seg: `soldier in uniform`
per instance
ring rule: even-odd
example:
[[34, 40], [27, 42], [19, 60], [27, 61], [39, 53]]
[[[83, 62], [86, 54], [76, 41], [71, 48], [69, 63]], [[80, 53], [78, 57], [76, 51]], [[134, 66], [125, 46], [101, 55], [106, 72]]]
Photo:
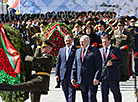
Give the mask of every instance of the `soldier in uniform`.
[[134, 43], [132, 38], [132, 34], [129, 33], [132, 33], [128, 30], [123, 27], [125, 27], [125, 23], [123, 21], [119, 21], [121, 22], [118, 22], [118, 29], [116, 30], [115, 31], [111, 39], [112, 41], [112, 45], [118, 48], [120, 48], [121, 52], [123, 56], [124, 64], [121, 66], [120, 71], [120, 80], [123, 81], [127, 81], [129, 79], [128, 72], [128, 60], [129, 50], [134, 48]]
[[[134, 53], [137, 52], [138, 52], [138, 27], [136, 27], [136, 19], [137, 21], [136, 17], [132, 16], [130, 22], [130, 27], [129, 28], [133, 30], [131, 30], [132, 32], [133, 39], [135, 44]], [[138, 75], [138, 59], [135, 59], [135, 71]]]
[[79, 46], [79, 40], [82, 35], [82, 23], [83, 22], [79, 21], [74, 25], [73, 31], [72, 29], [73, 33], [74, 43], [76, 46]]
[[97, 27], [98, 25], [98, 32], [96, 32], [96, 33], [98, 37], [98, 48], [101, 48], [102, 46], [101, 36], [105, 33], [106, 25], [102, 20], [101, 20], [96, 23], [98, 23]]
[[48, 54], [51, 52], [53, 45], [52, 43], [51, 43], [47, 40], [43, 38], [43, 42], [41, 48], [40, 47], [36, 49], [34, 56], [30, 56], [26, 57], [26, 59], [24, 60], [32, 62], [36, 64], [35, 71], [36, 72], [32, 79], [31, 80], [24, 83], [14, 85], [4, 84], [0, 84], [0, 91], [27, 91], [31, 92], [31, 102], [40, 102], [40, 98], [41, 94], [48, 94], [49, 87], [50, 73], [52, 68], [53, 62], [53, 58], [51, 54]]

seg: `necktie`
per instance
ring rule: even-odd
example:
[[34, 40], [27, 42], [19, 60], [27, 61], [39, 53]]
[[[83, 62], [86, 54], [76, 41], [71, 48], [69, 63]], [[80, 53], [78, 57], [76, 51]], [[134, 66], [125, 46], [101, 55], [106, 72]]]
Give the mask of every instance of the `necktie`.
[[84, 48], [82, 51], [82, 56], [81, 60], [83, 63], [84, 58], [85, 50]]
[[67, 57], [66, 59], [67, 61], [70, 53], [70, 48], [68, 48]]
[[70, 48], [68, 48], [68, 57], [70, 53]]
[[104, 59], [106, 62], [107, 58], [107, 47], [104, 52]]

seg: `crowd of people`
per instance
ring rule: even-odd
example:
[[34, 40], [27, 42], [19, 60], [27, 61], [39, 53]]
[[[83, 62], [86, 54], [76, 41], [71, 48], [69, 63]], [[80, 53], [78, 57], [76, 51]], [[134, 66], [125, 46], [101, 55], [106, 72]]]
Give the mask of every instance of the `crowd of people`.
[[[136, 16], [121, 16], [116, 19], [116, 12], [86, 12], [64, 11], [66, 12], [61, 11], [57, 13], [53, 12], [49, 12], [45, 14], [29, 14], [9, 16], [7, 15], [1, 15], [1, 23], [7, 24], [12, 27], [19, 30], [23, 38], [25, 43], [29, 46], [32, 56], [36, 53], [36, 49], [40, 48], [42, 44], [42, 39], [44, 36], [44, 29], [49, 25], [53, 23], [59, 22], [64, 23], [69, 26], [72, 30], [72, 35], [66, 35], [64, 39], [65, 47], [61, 48], [59, 51], [56, 62], [56, 78], [57, 84], [56, 88], [60, 87], [60, 82], [67, 102], [75, 102], [75, 98], [76, 90], [75, 88], [77, 84], [82, 93], [83, 102], [97, 102], [96, 95], [99, 83], [101, 87], [102, 98], [102, 102], [108, 102], [109, 88], [113, 92], [115, 102], [122, 102], [122, 98], [119, 86], [119, 81], [127, 81], [133, 73], [133, 71], [138, 74], [138, 59], [133, 58], [134, 53], [138, 53], [138, 28], [136, 24], [137, 20]], [[107, 22], [110, 20], [114, 20], [115, 26], [108, 23], [111, 27], [112, 33], [108, 30], [107, 25], [105, 18]], [[36, 67], [34, 62], [34, 64], [31, 68]], [[134, 71], [133, 69], [134, 64]]]

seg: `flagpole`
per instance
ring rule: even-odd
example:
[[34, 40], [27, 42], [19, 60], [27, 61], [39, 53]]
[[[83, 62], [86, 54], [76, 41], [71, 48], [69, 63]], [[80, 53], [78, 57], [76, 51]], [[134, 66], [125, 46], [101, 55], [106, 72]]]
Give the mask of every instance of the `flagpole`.
[[19, 1], [19, 13], [21, 13], [21, 4], [20, 0]]
[[2, 8], [2, 15], [3, 13], [3, 0], [1, 0]]

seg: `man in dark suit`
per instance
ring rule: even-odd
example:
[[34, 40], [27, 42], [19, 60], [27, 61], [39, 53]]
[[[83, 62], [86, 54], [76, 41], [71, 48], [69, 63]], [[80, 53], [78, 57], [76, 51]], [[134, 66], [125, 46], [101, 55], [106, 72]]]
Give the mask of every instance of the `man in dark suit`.
[[[112, 94], [113, 92], [115, 102], [122, 102], [122, 100], [120, 90], [119, 84], [120, 76], [120, 70], [119, 72], [120, 65], [124, 64], [123, 63], [123, 59], [120, 49], [112, 46], [111, 45], [110, 43], [111, 41], [107, 33], [106, 33], [101, 37], [102, 41], [103, 47], [99, 49], [102, 57], [102, 59], [103, 69], [106, 65], [108, 67], [104, 70], [106, 71], [101, 70], [103, 71], [101, 78], [102, 79], [101, 84], [102, 102], [108, 102], [109, 89], [111, 89]], [[111, 61], [112, 57], [112, 55], [114, 55], [118, 58], [115, 60], [115, 59]]]
[[31, 102], [40, 102], [40, 98], [41, 94], [48, 94], [49, 87], [50, 73], [52, 68], [53, 62], [53, 58], [51, 54], [48, 54], [51, 52], [53, 44], [49, 42], [50, 41], [44, 39], [43, 41], [44, 41], [41, 47], [42, 48], [37, 48], [36, 52], [35, 52], [34, 56], [30, 56], [26, 57], [26, 59], [24, 60], [32, 62], [36, 64], [35, 71], [36, 72], [32, 79], [31, 80], [24, 83], [14, 85], [4, 84], [0, 84], [0, 91], [27, 91], [31, 92]]
[[57, 81], [61, 80], [62, 86], [63, 91], [66, 99], [66, 102], [75, 102], [75, 95], [76, 91], [74, 86], [72, 86], [70, 78], [71, 73], [72, 69], [72, 65], [74, 60], [76, 49], [77, 48], [73, 45], [72, 44], [72, 38], [68, 35], [66, 35], [64, 41], [66, 46], [60, 49], [58, 54], [56, 66], [56, 79]]
[[99, 79], [99, 72], [102, 67], [102, 59], [100, 53], [98, 49], [90, 46], [90, 39], [87, 35], [83, 35], [80, 39], [80, 42], [81, 48], [79, 48], [76, 52], [76, 53], [73, 66], [73, 70], [71, 78], [72, 80], [71, 79], [72, 84], [76, 84], [75, 83], [79, 84], [80, 89], [82, 94], [83, 102], [97, 102], [96, 96], [98, 85], [94, 85], [93, 83], [93, 81], [95, 81], [94, 83], [99, 83], [97, 82]]

